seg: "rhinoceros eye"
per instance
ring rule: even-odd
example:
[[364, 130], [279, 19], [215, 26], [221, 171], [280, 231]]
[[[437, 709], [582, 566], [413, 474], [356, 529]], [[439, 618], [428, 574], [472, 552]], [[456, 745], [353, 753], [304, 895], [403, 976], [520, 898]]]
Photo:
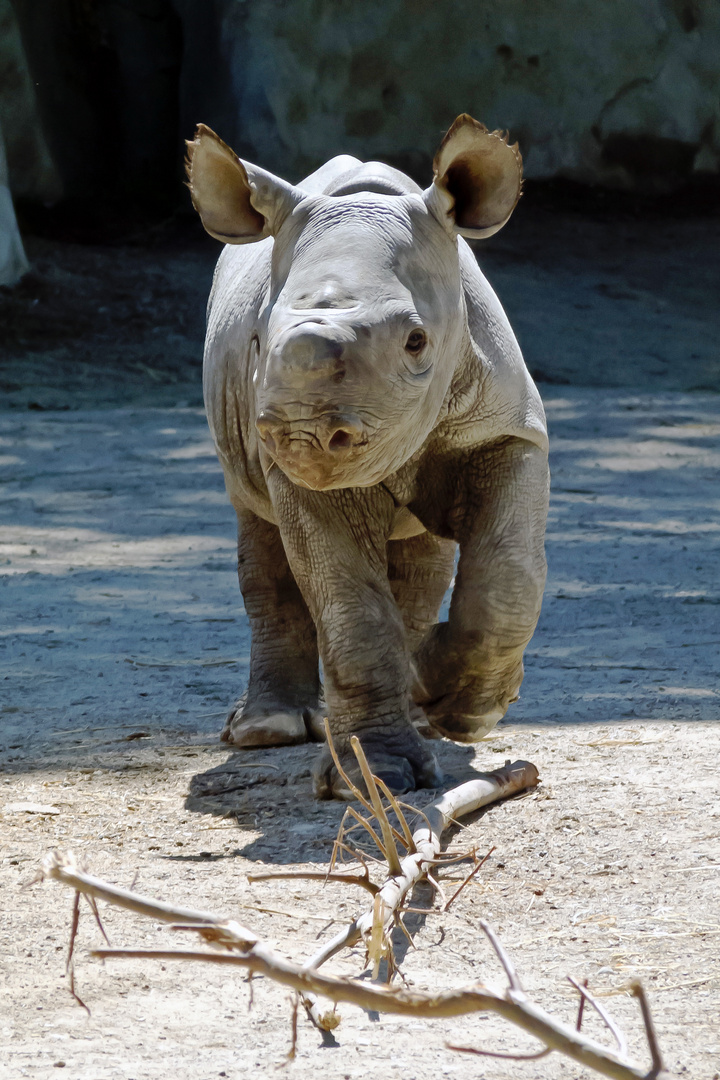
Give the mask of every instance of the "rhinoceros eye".
[[414, 329], [409, 335], [405, 344], [405, 348], [408, 353], [413, 356], [418, 356], [424, 348], [427, 342], [427, 335], [422, 329]]

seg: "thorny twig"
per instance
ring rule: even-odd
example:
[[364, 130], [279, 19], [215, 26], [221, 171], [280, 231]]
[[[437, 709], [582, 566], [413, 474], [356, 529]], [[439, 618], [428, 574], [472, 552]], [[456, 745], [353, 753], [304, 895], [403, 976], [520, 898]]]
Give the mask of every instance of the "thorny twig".
[[[387, 799], [400, 824], [401, 834], [390, 825], [379, 791], [388, 796], [381, 783], [371, 793], [371, 805], [337, 764], [339, 773], [380, 827], [382, 843], [369, 822], [356, 813], [356, 820], [370, 831], [383, 854], [395, 850], [396, 869], [374, 893], [372, 906], [302, 965], [292, 963], [265, 945], [248, 928], [208, 913], [180, 909], [112, 886], [78, 869], [70, 856], [52, 855], [46, 860], [42, 876], [53, 878], [92, 898], [99, 898], [162, 921], [185, 924], [180, 928], [195, 932], [218, 951], [107, 949], [95, 950], [96, 957], [135, 957], [197, 961], [241, 967], [295, 989], [316, 1025], [328, 1032], [340, 1022], [334, 1011], [321, 1016], [314, 995], [319, 994], [335, 1003], [345, 1001], [369, 1010], [432, 1018], [457, 1016], [479, 1011], [495, 1012], [543, 1042], [544, 1050], [532, 1055], [506, 1055], [463, 1046], [463, 1052], [533, 1061], [556, 1050], [598, 1073], [621, 1080], [672, 1080], [663, 1065], [646, 997], [639, 983], [633, 984], [633, 992], [639, 999], [652, 1060], [650, 1073], [626, 1059], [620, 1034], [585, 988], [573, 982], [582, 998], [595, 1007], [618, 1043], [618, 1053], [590, 1039], [578, 1030], [556, 1020], [529, 1000], [521, 985], [512, 962], [488, 924], [481, 924], [507, 975], [509, 986], [503, 994], [479, 985], [434, 994], [374, 985], [322, 974], [318, 967], [341, 949], [364, 939], [377, 969], [378, 957], [386, 951], [392, 968], [392, 950], [388, 951], [388, 930], [401, 916], [401, 906], [409, 890], [439, 861], [442, 833], [449, 823], [487, 803], [538, 782], [535, 767], [521, 761], [452, 790], [419, 813], [420, 826], [411, 833], [398, 800]], [[401, 860], [394, 845], [397, 839], [408, 850]], [[339, 836], [334, 851], [349, 850]], [[296, 1040], [296, 1016], [293, 1022], [293, 1048]], [[481, 864], [477, 865], [459, 888], [463, 887]]]
[[508, 979], [509, 987], [510, 991], [517, 995], [523, 995], [525, 994], [514, 966], [507, 953], [492, 929], [486, 921], [480, 920], [480, 926], [490, 942], [503, 968]]
[[476, 985], [436, 994], [398, 990], [382, 985], [367, 985], [348, 979], [326, 975], [291, 963], [277, 953], [259, 944], [247, 951], [229, 953], [194, 951], [127, 949], [101, 949], [92, 951], [99, 958], [132, 958], [205, 962], [223, 966], [239, 966], [263, 974], [273, 980], [304, 992], [316, 992], [334, 1001], [354, 1004], [366, 1010], [435, 1019], [453, 1017], [478, 1012], [493, 1012], [540, 1039], [548, 1049], [563, 1053], [584, 1066], [616, 1080], [675, 1080], [663, 1069], [650, 1071], [622, 1059], [619, 1055], [551, 1016], [526, 998], [514, 1001], [483, 986]]
[[547, 1047], [541, 1051], [531, 1054], [523, 1055], [505, 1052], [484, 1050], [472, 1047], [458, 1046], [446, 1042], [446, 1047], [454, 1051], [464, 1053], [501, 1059], [506, 1059], [518, 1061], [535, 1061], [547, 1056], [553, 1051]]
[[643, 986], [639, 981], [635, 980], [631, 985], [632, 993], [639, 1001], [648, 1043], [650, 1049], [653, 1068], [652, 1076], [661, 1076], [664, 1065], [652, 1017], [646, 995]]
[[475, 876], [490, 857], [495, 850], [494, 845], [481, 860], [477, 861], [473, 869], [469, 872], [456, 890], [445, 903], [442, 909], [443, 913], [448, 911], [450, 907], [457, 897], [469, 883], [471, 879]]
[[361, 886], [373, 895], [379, 890], [379, 886], [373, 882], [368, 876], [357, 875], [307, 871], [286, 871], [247, 875], [248, 881], [253, 882], [281, 879], [293, 879], [316, 880], [326, 882], [334, 882]]
[[565, 976], [568, 980], [578, 991], [580, 995], [580, 1002], [576, 1027], [579, 1032], [582, 1021], [582, 1007], [586, 1001], [593, 1007], [615, 1039], [618, 1050], [621, 1056], [627, 1056], [627, 1044], [622, 1032], [603, 1007], [587, 990], [587, 980], [582, 985], [570, 976]]

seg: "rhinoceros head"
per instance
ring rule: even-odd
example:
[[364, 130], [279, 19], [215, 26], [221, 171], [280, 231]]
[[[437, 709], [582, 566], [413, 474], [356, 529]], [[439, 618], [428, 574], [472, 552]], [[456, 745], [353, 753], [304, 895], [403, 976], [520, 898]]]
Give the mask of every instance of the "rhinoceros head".
[[456, 236], [489, 237], [507, 221], [521, 192], [521, 161], [517, 148], [466, 115], [456, 119], [435, 157], [433, 182], [425, 192], [392, 194], [367, 189], [346, 194], [310, 194], [240, 159], [209, 129], [201, 124], [189, 149], [188, 173], [193, 201], [208, 232], [225, 243], [240, 244], [274, 237], [270, 287], [250, 340], [255, 424], [262, 449], [294, 482], [317, 490], [374, 485], [397, 469], [419, 449], [438, 420], [463, 349], [468, 349], [467, 328]]

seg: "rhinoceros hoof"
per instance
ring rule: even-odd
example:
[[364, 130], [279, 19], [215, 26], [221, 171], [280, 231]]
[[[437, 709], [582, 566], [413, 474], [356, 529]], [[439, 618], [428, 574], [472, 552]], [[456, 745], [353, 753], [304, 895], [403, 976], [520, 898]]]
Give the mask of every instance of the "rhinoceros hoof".
[[437, 734], [459, 743], [475, 743], [481, 741], [496, 725], [505, 713], [506, 709], [497, 707], [482, 712], [472, 713], [460, 711], [446, 711], [444, 707], [439, 715], [428, 709], [428, 720], [430, 725]]
[[305, 709], [271, 708], [249, 708], [241, 706], [230, 711], [220, 739], [240, 748], [258, 748], [301, 744], [310, 740], [320, 741], [324, 736], [324, 732], [321, 713], [317, 710]]
[[[405, 750], [372, 742], [368, 744], [360, 737], [372, 773], [383, 781], [394, 795], [424, 787], [435, 788], [440, 786], [443, 778], [433, 754], [424, 746], [413, 732], [411, 736], [412, 744]], [[350, 801], [357, 798], [344, 779], [339, 775], [328, 750], [324, 749], [314, 772], [314, 788], [316, 797], [323, 799], [335, 798]], [[357, 761], [352, 751], [339, 754], [343, 770], [352, 782], [362, 791], [366, 790]]]

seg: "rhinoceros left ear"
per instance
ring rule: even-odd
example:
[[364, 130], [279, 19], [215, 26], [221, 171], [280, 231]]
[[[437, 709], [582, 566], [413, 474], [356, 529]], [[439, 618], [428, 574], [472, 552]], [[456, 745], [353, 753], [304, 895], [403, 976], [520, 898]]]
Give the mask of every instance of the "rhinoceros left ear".
[[196, 129], [195, 140], [187, 142], [186, 169], [193, 205], [199, 213], [205, 229], [213, 236], [224, 243], [239, 244], [257, 241], [276, 233], [287, 216], [303, 197], [302, 192], [272, 174], [241, 160], [210, 128], [200, 123]]
[[511, 147], [506, 135], [499, 131], [489, 132], [485, 126], [466, 114], [461, 114], [455, 121], [447, 133], [433, 161], [434, 182], [422, 195], [431, 212], [448, 228], [470, 238], [484, 238], [493, 235], [507, 222], [521, 194], [522, 178], [522, 160], [517, 143]]

